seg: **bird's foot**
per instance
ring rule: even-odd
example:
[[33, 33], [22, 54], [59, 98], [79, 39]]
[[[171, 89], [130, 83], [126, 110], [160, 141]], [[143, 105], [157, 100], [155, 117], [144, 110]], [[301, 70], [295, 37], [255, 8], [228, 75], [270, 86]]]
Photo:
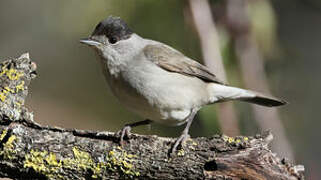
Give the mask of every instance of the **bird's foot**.
[[124, 143], [124, 139], [125, 137], [130, 138], [131, 132], [130, 134], [131, 129], [131, 126], [124, 126], [121, 130], [117, 132], [117, 136], [119, 137], [120, 135], [120, 139], [119, 142], [122, 147]]
[[177, 149], [180, 144], [182, 148], [184, 142], [189, 138], [190, 138], [190, 135], [187, 133], [185, 133], [183, 132], [180, 137], [176, 138], [178, 139], [176, 140], [174, 145], [171, 151], [171, 154], [174, 154], [177, 150]]

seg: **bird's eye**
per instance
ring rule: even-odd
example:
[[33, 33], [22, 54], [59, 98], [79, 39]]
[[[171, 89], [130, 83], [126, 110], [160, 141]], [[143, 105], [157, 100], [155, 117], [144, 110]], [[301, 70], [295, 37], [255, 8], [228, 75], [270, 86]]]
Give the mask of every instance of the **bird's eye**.
[[111, 37], [110, 36], [109, 41], [111, 44], [115, 44], [117, 42], [117, 38], [115, 37]]

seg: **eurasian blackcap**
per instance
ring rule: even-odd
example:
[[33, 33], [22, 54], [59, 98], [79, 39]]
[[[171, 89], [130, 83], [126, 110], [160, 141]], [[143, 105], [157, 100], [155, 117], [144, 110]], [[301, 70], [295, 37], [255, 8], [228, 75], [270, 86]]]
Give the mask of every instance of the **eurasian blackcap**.
[[123, 144], [124, 135], [128, 136], [132, 127], [155, 122], [167, 125], [176, 126], [188, 123], [181, 135], [176, 141], [172, 149], [175, 152], [178, 145], [185, 141], [188, 136], [189, 129], [194, 117], [199, 109], [206, 105], [232, 100], [239, 100], [266, 106], [276, 106], [285, 105], [284, 101], [252, 91], [229, 86], [225, 84], [216, 77], [212, 71], [205, 66], [185, 56], [180, 52], [169, 46], [163, 43], [144, 38], [138, 35], [131, 30], [124, 21], [117, 17], [110, 16], [98, 24], [89, 38], [81, 40], [81, 42], [90, 46], [98, 53], [104, 74], [113, 94], [118, 98], [120, 102], [130, 110], [145, 118], [146, 120], [131, 124], [126, 125], [120, 132], [120, 143]]

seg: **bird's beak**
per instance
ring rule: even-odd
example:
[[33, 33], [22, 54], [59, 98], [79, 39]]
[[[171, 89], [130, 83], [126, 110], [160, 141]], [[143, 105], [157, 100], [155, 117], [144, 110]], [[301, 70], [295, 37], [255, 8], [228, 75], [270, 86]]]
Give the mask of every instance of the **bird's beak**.
[[85, 39], [81, 39], [80, 42], [81, 43], [91, 46], [95, 46], [96, 47], [100, 45], [101, 45], [101, 43], [89, 38], [83, 38]]

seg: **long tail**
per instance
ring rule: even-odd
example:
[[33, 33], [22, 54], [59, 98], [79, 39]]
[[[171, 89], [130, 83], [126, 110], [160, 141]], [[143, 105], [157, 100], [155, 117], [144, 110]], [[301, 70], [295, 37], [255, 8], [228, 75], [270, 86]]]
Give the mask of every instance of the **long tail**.
[[287, 102], [271, 96], [267, 96], [257, 92], [252, 91], [234, 87], [219, 84], [211, 83], [208, 88], [209, 88], [210, 95], [211, 99], [211, 103], [226, 101], [231, 100], [238, 100], [256, 104], [264, 106], [272, 107], [275, 106], [279, 106], [287, 104]]

